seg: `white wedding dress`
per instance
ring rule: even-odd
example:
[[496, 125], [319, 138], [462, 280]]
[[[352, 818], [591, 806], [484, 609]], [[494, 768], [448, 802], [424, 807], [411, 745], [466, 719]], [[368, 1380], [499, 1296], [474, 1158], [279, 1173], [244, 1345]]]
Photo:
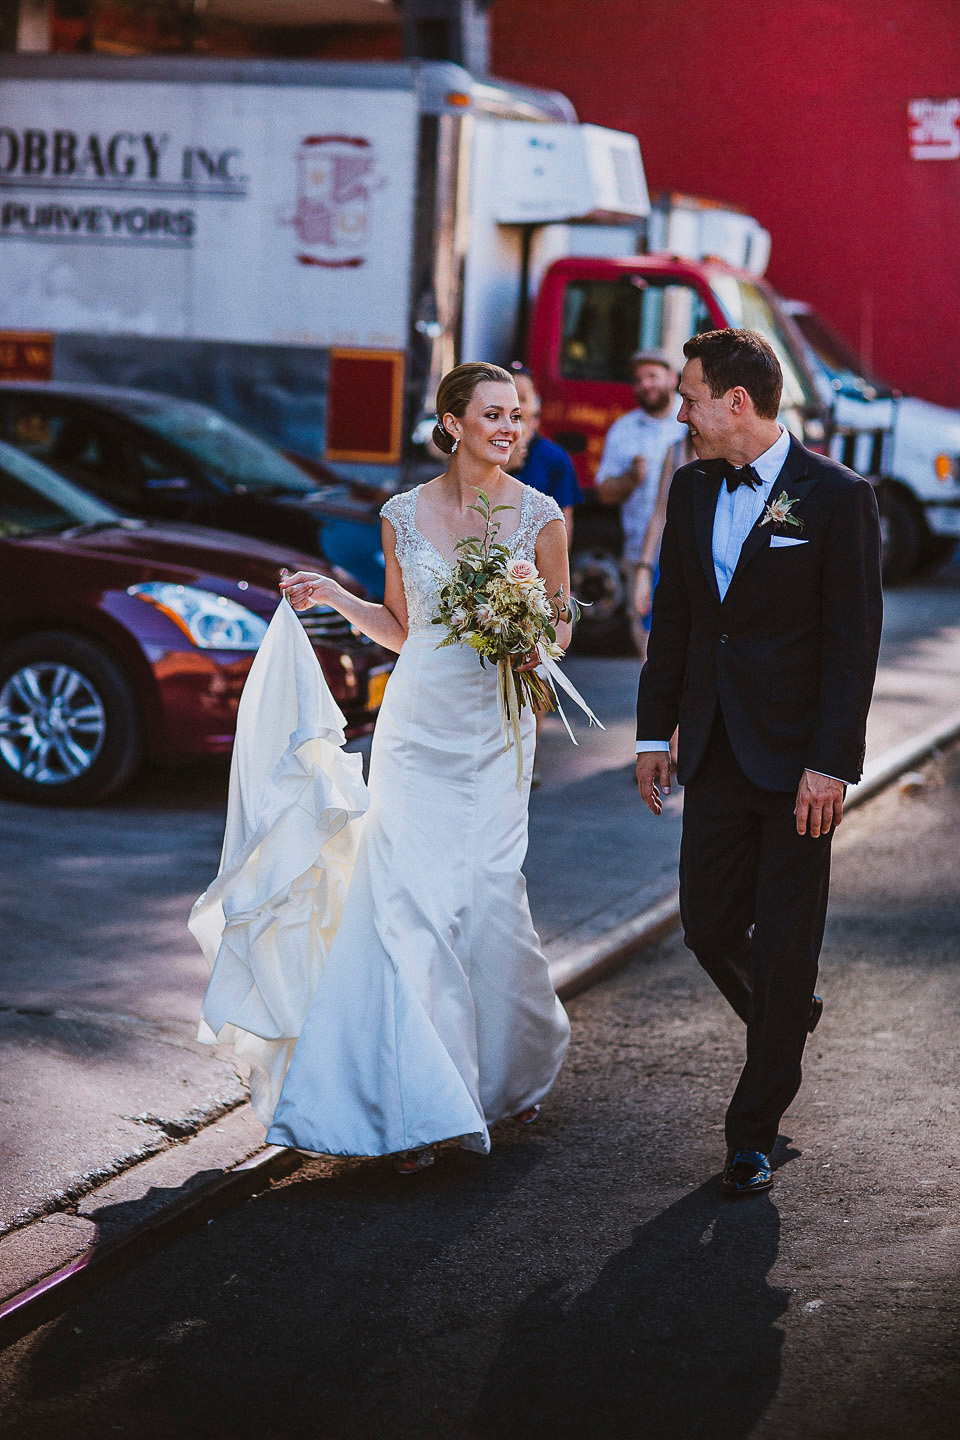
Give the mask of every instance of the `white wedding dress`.
[[[302, 628], [287, 604], [280, 606], [252, 668], [241, 702], [221, 874], [193, 909], [191, 927], [214, 968], [203, 1006], [202, 1040], [233, 1040], [251, 1065], [251, 1095], [270, 1142], [325, 1154], [380, 1156], [457, 1136], [465, 1147], [488, 1152], [490, 1126], [543, 1100], [556, 1080], [570, 1036], [567, 1017], [553, 990], [530, 915], [521, 866], [527, 847], [527, 807], [535, 741], [534, 717], [523, 711], [524, 778], [518, 792], [516, 755], [505, 748], [495, 673], [467, 646], [436, 647], [445, 632], [430, 622], [450, 566], [413, 523], [419, 489], [392, 498], [382, 510], [395, 529], [410, 630], [387, 686], [373, 741], [367, 793], [357, 758], [342, 752], [342, 722]], [[504, 542], [515, 556], [534, 561], [536, 536], [560, 511], [552, 500], [526, 487], [517, 528]]]

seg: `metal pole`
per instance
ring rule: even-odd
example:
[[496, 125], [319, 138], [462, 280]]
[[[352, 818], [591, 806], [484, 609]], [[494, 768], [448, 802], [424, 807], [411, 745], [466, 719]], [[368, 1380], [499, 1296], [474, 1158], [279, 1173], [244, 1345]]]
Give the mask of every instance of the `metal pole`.
[[52, 11], [52, 0], [0, 0], [0, 53], [49, 51]]
[[476, 75], [485, 75], [489, 68], [489, 30], [487, 12], [493, 0], [401, 0], [401, 29], [404, 55], [409, 58], [416, 58], [454, 61]]

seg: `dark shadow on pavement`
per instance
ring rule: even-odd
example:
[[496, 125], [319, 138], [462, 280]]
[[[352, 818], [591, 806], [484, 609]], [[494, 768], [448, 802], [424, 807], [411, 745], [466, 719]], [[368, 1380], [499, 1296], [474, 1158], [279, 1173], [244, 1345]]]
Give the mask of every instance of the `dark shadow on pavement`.
[[[290, 1180], [191, 1233], [86, 1299], [35, 1338], [17, 1399], [23, 1435], [33, 1440], [97, 1440], [122, 1425], [139, 1440], [350, 1440], [387, 1440], [416, 1435], [429, 1440], [457, 1440], [468, 1434], [459, 1415], [439, 1414], [435, 1401], [436, 1334], [455, 1373], [470, 1373], [477, 1306], [483, 1308], [482, 1272], [475, 1292], [419, 1289], [439, 1258], [512, 1200], [541, 1160], [540, 1145], [525, 1134], [499, 1136], [497, 1166], [449, 1146], [435, 1167], [409, 1179], [396, 1176], [389, 1161], [309, 1161]], [[96, 1212], [97, 1223], [126, 1222], [130, 1209], [121, 1205]], [[426, 1355], [408, 1347], [414, 1330]], [[410, 1316], [411, 1291], [418, 1296], [416, 1319]], [[4, 1428], [2, 1415], [0, 1437], [20, 1435]]]
[[787, 1308], [787, 1292], [771, 1288], [766, 1277], [778, 1254], [781, 1221], [769, 1193], [738, 1202], [721, 1198], [716, 1177], [636, 1230], [632, 1245], [610, 1258], [590, 1288], [571, 1301], [559, 1280], [539, 1287], [514, 1313], [487, 1378], [473, 1421], [478, 1433], [501, 1440], [523, 1436], [527, 1440], [579, 1440], [621, 1437], [643, 1440], [741, 1440], [750, 1435], [777, 1391], [784, 1333], [774, 1324]]

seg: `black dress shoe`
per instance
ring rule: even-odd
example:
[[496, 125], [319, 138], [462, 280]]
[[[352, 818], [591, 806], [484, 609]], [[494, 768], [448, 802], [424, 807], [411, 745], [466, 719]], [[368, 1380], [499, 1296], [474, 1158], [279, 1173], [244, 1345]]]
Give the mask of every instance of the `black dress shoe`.
[[811, 1004], [810, 1014], [808, 1022], [808, 1033], [812, 1034], [815, 1030], [822, 1016], [824, 1007], [822, 997], [818, 994], [814, 994]]
[[729, 1149], [721, 1180], [721, 1190], [726, 1196], [739, 1197], [767, 1190], [772, 1186], [772, 1179], [768, 1157], [761, 1152], [747, 1149], [739, 1150]]

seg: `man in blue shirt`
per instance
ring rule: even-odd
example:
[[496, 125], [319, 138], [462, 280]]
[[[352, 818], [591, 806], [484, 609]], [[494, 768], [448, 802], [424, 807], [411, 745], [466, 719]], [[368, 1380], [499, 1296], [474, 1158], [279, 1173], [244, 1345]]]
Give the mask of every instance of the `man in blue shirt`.
[[530, 372], [517, 361], [510, 366], [515, 379], [524, 430], [523, 440], [515, 453], [516, 459], [520, 462], [518, 468], [511, 467], [511, 473], [523, 483], [552, 497], [563, 512], [567, 530], [568, 545], [572, 543], [573, 525], [573, 507], [582, 502], [583, 498], [569, 454], [554, 442], [539, 434], [540, 412], [540, 399]]

